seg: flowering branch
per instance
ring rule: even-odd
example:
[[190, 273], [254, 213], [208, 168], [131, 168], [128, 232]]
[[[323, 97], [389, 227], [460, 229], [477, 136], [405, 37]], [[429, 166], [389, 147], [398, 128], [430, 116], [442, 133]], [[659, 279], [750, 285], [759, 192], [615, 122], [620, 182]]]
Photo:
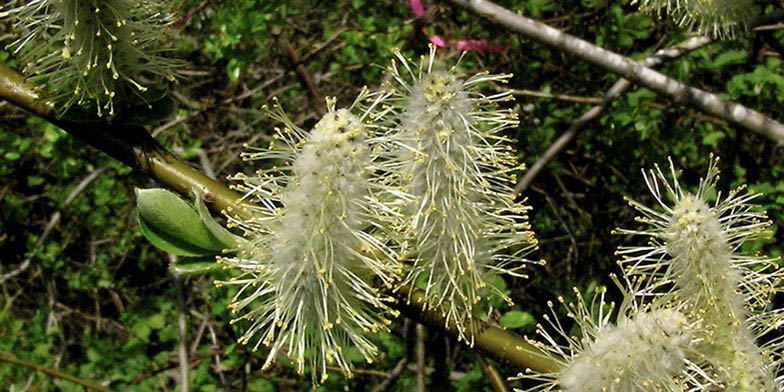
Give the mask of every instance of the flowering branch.
[[[38, 95], [33, 85], [25, 82], [21, 75], [0, 64], [0, 97], [43, 118], [116, 159], [158, 181], [163, 185], [186, 195], [190, 195], [194, 186], [199, 189], [212, 209], [219, 211], [231, 208], [241, 196], [221, 183], [194, 169], [167, 151], [140, 126], [114, 125], [103, 123], [73, 123], [57, 118], [53, 106]], [[558, 364], [519, 336], [501, 328], [473, 319], [475, 333], [473, 337], [475, 347], [497, 358], [524, 369], [528, 368], [541, 372], [551, 372], [558, 369]], [[406, 316], [443, 331], [454, 337], [458, 337], [458, 331], [454, 323], [448, 324], [437, 309], [422, 310], [427, 298], [423, 292], [404, 285], [393, 294], [398, 302], [389, 305]]]
[[686, 85], [647, 67], [643, 64], [560, 31], [545, 24], [523, 16], [485, 0], [451, 0], [456, 4], [466, 8], [491, 21], [505, 26], [517, 32], [563, 51], [574, 55], [614, 73], [641, 84], [670, 98], [677, 103], [688, 105], [763, 135], [780, 145], [784, 145], [784, 124], [751, 109], [737, 103], [724, 101], [718, 95]]

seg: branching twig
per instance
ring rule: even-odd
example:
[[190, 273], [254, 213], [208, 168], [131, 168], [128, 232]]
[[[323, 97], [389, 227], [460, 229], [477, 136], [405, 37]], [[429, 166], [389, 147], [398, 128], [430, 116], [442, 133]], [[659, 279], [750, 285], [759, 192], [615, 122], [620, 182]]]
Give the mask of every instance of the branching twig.
[[[560, 152], [582, 129], [586, 125], [600, 116], [610, 103], [620, 97], [632, 84], [628, 79], [622, 78], [611, 87], [604, 96], [602, 103], [592, 108], [586, 112], [563, 133], [527, 171], [515, 187], [515, 192], [519, 194], [526, 190], [533, 180]], [[711, 42], [710, 38], [701, 36], [691, 38], [673, 47], [660, 50], [640, 62], [646, 66], [651, 67], [661, 64], [664, 60], [677, 58], [690, 51], [695, 50]]]
[[303, 63], [301, 62], [298, 54], [289, 40], [285, 37], [281, 37], [281, 43], [294, 66], [301, 81], [308, 90], [319, 114], [322, 115], [326, 112], [326, 108], [324, 98], [319, 92], [312, 76]]
[[380, 392], [384, 391], [388, 388], [398, 379], [408, 362], [408, 358], [403, 356], [397, 363], [391, 372], [387, 376], [384, 381], [379, 384], [373, 388], [371, 392]]
[[668, 97], [677, 103], [688, 105], [763, 135], [780, 145], [784, 145], [784, 124], [737, 103], [724, 101], [718, 95], [689, 86], [679, 82], [630, 59], [558, 30], [542, 23], [518, 14], [485, 0], [451, 0], [456, 4], [466, 8], [491, 21], [498, 23], [524, 35], [563, 51], [569, 53], [640, 84]]

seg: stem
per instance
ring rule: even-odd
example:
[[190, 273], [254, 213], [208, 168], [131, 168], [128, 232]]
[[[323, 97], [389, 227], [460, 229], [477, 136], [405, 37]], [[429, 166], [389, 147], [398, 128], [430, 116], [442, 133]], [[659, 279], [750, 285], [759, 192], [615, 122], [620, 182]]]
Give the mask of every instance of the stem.
[[[103, 123], [79, 123], [63, 121], [55, 117], [52, 107], [49, 103], [42, 104], [32, 85], [25, 82], [23, 78], [8, 68], [0, 65], [0, 98], [27, 109], [84, 141], [166, 186], [188, 196], [194, 187], [202, 190], [206, 202], [215, 210], [223, 212], [234, 207], [241, 196], [224, 185], [189, 166], [167, 151], [140, 126], [121, 124], [115, 125]], [[478, 348], [499, 359], [510, 363], [522, 369], [529, 368], [539, 372], [551, 372], [559, 370], [558, 365], [521, 337], [505, 330], [480, 321], [475, 321], [478, 326], [477, 331], [481, 331], [473, 338]], [[425, 303], [425, 296], [423, 292], [404, 286], [397, 291], [398, 309], [409, 317], [456, 337], [457, 329], [452, 325], [447, 325], [445, 320], [438, 312], [431, 310], [422, 310]], [[232, 213], [239, 213], [242, 209], [234, 208]]]
[[[474, 319], [475, 327], [469, 330], [479, 331], [473, 336], [475, 347], [499, 359], [522, 369], [531, 369], [538, 373], [546, 373], [557, 372], [561, 366], [548, 357], [540, 350], [518, 335], [506, 330], [478, 320]], [[454, 337], [458, 337], [458, 331], [454, 324], [447, 324], [445, 320], [436, 309], [422, 310], [427, 301], [423, 290], [412, 289], [409, 285], [403, 285], [394, 293], [398, 301], [397, 308], [406, 316], [429, 327], [444, 331]]]
[[0, 361], [6, 362], [11, 364], [28, 368], [48, 375], [52, 377], [63, 379], [79, 385], [90, 390], [109, 392], [109, 389], [96, 384], [61, 372], [57, 370], [45, 367], [13, 357], [13, 356], [2, 353], [0, 353]]
[[635, 82], [639, 83], [671, 99], [677, 103], [690, 106], [763, 135], [776, 142], [779, 146], [784, 145], [784, 124], [756, 111], [739, 104], [722, 100], [718, 95], [686, 85], [626, 57], [565, 33], [545, 24], [518, 14], [485, 0], [450, 0], [456, 4], [466, 8], [491, 21], [565, 52], [576, 56]]
[[0, 97], [45, 119], [86, 143], [104, 152], [127, 165], [157, 180], [167, 187], [189, 196], [195, 187], [204, 195], [205, 202], [215, 211], [221, 212], [232, 207], [241, 196], [221, 183], [208, 177], [179, 159], [168, 151], [153, 138], [143, 126], [129, 124], [111, 124], [103, 122], [78, 122], [63, 120], [56, 115], [53, 104], [42, 99], [38, 94], [34, 85], [24, 80], [22, 76], [7, 67], [0, 65]]

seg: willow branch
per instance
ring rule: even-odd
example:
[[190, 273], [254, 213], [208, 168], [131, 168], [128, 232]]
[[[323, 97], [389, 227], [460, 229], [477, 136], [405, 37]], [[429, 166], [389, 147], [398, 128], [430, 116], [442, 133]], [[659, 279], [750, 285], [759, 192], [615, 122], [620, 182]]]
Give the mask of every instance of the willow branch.
[[647, 67], [640, 63], [560, 31], [543, 23], [525, 17], [485, 0], [450, 0], [455, 4], [464, 7], [489, 20], [548, 45], [581, 58], [630, 80], [643, 85], [671, 99], [677, 103], [690, 106], [763, 135], [776, 142], [779, 146], [784, 145], [784, 124], [737, 103], [724, 101], [718, 95], [686, 85]]
[[[509, 331], [479, 320], [473, 320], [472, 330], [477, 331], [474, 335], [474, 347], [520, 369], [531, 369], [540, 373], [556, 372], [560, 369], [559, 365], [540, 350], [529, 343], [523, 338]], [[458, 337], [457, 327], [452, 323], [447, 324], [445, 319], [438, 312], [431, 309], [422, 310], [426, 302], [426, 297], [423, 291], [414, 289], [409, 286], [401, 286], [394, 295], [398, 300], [397, 307], [402, 314], [414, 320], [431, 328], [444, 331], [453, 337]]]
[[[515, 185], [515, 192], [519, 194], [526, 190], [531, 183], [538, 175], [582, 129], [586, 125], [600, 116], [612, 101], [618, 99], [631, 85], [629, 79], [621, 78], [606, 92], [600, 104], [593, 107], [586, 112], [565, 131], [525, 173], [521, 180]], [[688, 39], [673, 47], [660, 50], [640, 62], [644, 65], [650, 67], [656, 66], [668, 59], [674, 59], [690, 51], [695, 50], [711, 42], [710, 38], [703, 36], [697, 36]]]
[[154, 139], [143, 126], [128, 124], [111, 124], [104, 122], [76, 122], [64, 120], [58, 117], [51, 102], [45, 101], [38, 93], [36, 88], [15, 71], [0, 64], [0, 97], [43, 118], [81, 140], [129, 166], [157, 180], [167, 187], [189, 196], [195, 187], [204, 194], [205, 202], [216, 211], [221, 211], [233, 206], [240, 196], [221, 183], [205, 175], [179, 159], [164, 148]]
[[[57, 118], [50, 104], [42, 104], [32, 85], [26, 84], [22, 77], [6, 67], [0, 66], [0, 97], [28, 110], [42, 117], [89, 144], [156, 180], [165, 186], [186, 195], [190, 195], [194, 187], [200, 189], [214, 210], [225, 210], [235, 205], [241, 196], [221, 183], [210, 178], [189, 166], [167, 151], [151, 137], [143, 127], [97, 123], [78, 123], [63, 121]], [[493, 356], [523, 369], [528, 368], [541, 372], [550, 372], [558, 369], [558, 365], [521, 337], [493, 325], [477, 321], [478, 331], [474, 338], [475, 346]], [[422, 292], [403, 285], [395, 294], [399, 300], [397, 306], [403, 314], [435, 329], [443, 331], [457, 338], [457, 329], [452, 325], [447, 325], [446, 320], [437, 312], [432, 310], [422, 311], [426, 298]]]

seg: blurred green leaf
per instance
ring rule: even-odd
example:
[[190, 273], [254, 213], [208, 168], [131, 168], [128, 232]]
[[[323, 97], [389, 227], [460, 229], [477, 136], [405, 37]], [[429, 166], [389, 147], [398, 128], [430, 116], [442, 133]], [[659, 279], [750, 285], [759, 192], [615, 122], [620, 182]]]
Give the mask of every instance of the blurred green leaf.
[[519, 328], [530, 325], [534, 324], [535, 321], [534, 316], [527, 312], [514, 310], [506, 313], [502, 315], [500, 319], [500, 323], [503, 327], [512, 329]]

